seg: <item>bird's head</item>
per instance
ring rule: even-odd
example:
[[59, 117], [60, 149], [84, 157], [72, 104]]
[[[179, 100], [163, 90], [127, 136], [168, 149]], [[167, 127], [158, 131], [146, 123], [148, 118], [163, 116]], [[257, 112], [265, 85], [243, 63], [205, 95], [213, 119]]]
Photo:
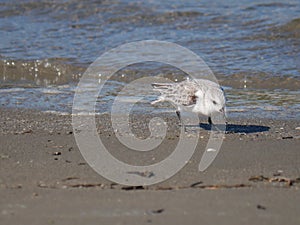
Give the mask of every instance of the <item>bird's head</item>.
[[214, 112], [220, 113], [224, 114], [225, 112], [225, 98], [223, 94], [213, 94], [210, 96], [208, 96], [207, 102], [209, 106], [210, 109]]
[[209, 90], [204, 93], [203, 91], [197, 91], [195, 94], [197, 98], [197, 103], [195, 103], [199, 106], [197, 107], [202, 114], [206, 115], [210, 115], [216, 113], [220, 113], [224, 115], [225, 117], [225, 106], [226, 100], [224, 94], [224, 92], [220, 89], [212, 89], [214, 90]]

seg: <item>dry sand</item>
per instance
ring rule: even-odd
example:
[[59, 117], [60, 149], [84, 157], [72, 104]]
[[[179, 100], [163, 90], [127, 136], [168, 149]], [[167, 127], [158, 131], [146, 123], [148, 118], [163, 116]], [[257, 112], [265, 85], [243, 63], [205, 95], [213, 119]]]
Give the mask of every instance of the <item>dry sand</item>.
[[[147, 187], [128, 187], [116, 184], [103, 178], [91, 169], [78, 150], [72, 131], [70, 116], [62, 116], [26, 110], [18, 110], [0, 109], [0, 116], [0, 224], [142, 224], [300, 224], [300, 150], [300, 122], [296, 121], [229, 119], [229, 132], [215, 161], [206, 171], [201, 173], [197, 171], [198, 165], [207, 140], [209, 131], [205, 130], [206, 125], [202, 123], [201, 140], [191, 161], [177, 174], [165, 182]], [[160, 150], [166, 149], [166, 151], [157, 151], [148, 155], [128, 153], [121, 147], [108, 127], [109, 119], [106, 114], [98, 119], [100, 136], [105, 139], [105, 143], [112, 149], [115, 156], [127, 161], [139, 161], [160, 160], [169, 154], [168, 149], [176, 144], [177, 130], [176, 116], [169, 118], [171, 129], [162, 145]], [[148, 133], [137, 124], [133, 124], [137, 135]]]

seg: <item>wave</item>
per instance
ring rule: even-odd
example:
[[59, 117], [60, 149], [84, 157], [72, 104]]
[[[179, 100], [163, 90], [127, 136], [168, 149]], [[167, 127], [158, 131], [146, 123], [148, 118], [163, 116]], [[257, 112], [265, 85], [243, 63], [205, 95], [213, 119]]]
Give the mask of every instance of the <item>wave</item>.
[[[28, 88], [47, 87], [67, 85], [76, 86], [82, 76], [87, 68], [87, 65], [75, 65], [66, 59], [47, 59], [43, 60], [26, 61], [18, 60], [0, 60], [0, 88]], [[298, 90], [300, 86], [300, 82], [299, 77], [286, 75], [274, 74], [254, 70], [252, 71], [248, 71], [230, 74], [215, 74], [221, 85], [236, 88], [243, 88], [245, 87], [257, 89], [279, 89]], [[113, 85], [125, 84], [146, 76], [151, 77], [158, 76], [167, 78], [175, 82], [186, 79], [187, 75], [182, 71], [174, 67], [154, 62], [149, 62], [147, 63], [142, 63], [129, 66], [119, 71], [110, 78], [111, 81], [117, 81]], [[98, 82], [98, 74], [95, 74], [95, 81]]]

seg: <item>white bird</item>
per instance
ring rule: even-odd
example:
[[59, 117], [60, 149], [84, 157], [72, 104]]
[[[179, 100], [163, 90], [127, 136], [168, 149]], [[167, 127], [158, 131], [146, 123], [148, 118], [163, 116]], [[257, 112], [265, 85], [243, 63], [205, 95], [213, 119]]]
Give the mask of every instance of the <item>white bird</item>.
[[213, 124], [212, 119], [212, 114], [219, 113], [225, 118], [225, 107], [226, 101], [223, 89], [216, 83], [209, 80], [203, 79], [190, 79], [177, 83], [152, 83], [154, 90], [159, 91], [161, 95], [154, 101], [150, 104], [155, 104], [159, 102], [168, 101], [177, 107], [176, 113], [182, 124], [181, 117], [181, 112], [183, 107], [193, 108], [192, 109], [193, 112], [208, 116], [208, 122], [210, 125]]

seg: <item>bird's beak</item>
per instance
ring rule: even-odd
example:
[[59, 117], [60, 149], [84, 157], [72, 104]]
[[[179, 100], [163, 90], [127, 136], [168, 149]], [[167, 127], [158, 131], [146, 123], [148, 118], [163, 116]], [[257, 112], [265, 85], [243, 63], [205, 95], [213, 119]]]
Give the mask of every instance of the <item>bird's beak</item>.
[[223, 108], [222, 108], [219, 110], [222, 115], [223, 115], [223, 120], [224, 118], [226, 125], [227, 123], [226, 114], [224, 106]]

